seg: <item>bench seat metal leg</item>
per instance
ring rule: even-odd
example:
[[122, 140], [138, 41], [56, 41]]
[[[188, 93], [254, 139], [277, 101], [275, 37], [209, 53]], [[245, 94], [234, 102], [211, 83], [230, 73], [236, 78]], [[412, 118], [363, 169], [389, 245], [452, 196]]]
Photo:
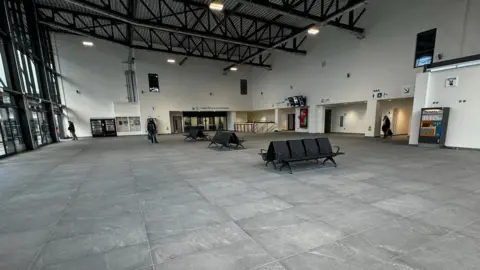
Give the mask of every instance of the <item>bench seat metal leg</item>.
[[327, 157], [323, 162], [322, 164], [324, 164], [328, 161], [330, 160], [334, 165], [336, 168], [337, 166], [337, 165], [333, 157]]

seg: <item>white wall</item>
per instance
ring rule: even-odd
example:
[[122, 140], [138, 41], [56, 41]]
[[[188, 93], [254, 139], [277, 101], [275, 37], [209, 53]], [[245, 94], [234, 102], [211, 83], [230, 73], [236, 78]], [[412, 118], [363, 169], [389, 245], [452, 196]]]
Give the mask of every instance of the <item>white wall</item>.
[[[225, 76], [221, 74], [226, 63], [195, 59], [191, 58], [182, 66], [167, 64], [166, 60], [169, 56], [157, 52], [135, 51], [137, 86], [139, 95], [140, 113], [142, 124], [142, 130], [145, 130], [145, 120], [149, 117], [157, 118], [159, 133], [171, 133], [170, 111], [192, 111], [192, 107], [224, 107], [223, 111], [250, 110], [252, 105], [251, 95], [240, 95], [240, 79], [248, 78], [250, 71], [248, 67], [241, 67], [238, 72], [232, 72]], [[78, 136], [90, 136], [89, 118], [114, 117], [113, 102], [125, 102], [127, 96], [123, 62], [127, 60], [128, 51], [125, 47], [101, 40], [94, 40], [95, 47], [89, 48], [82, 45], [84, 38], [69, 35], [55, 34], [60, 66], [60, 72], [63, 76], [65, 89], [66, 103], [71, 118], [76, 124]], [[148, 73], [155, 73], [159, 75], [160, 93], [150, 93], [148, 89]], [[76, 93], [77, 88], [81, 94]]]
[[[150, 116], [156, 117], [159, 122], [159, 133], [170, 133], [169, 111], [192, 111], [192, 107], [224, 107], [228, 109], [218, 109], [224, 111], [230, 111], [247, 110], [251, 109], [251, 95], [240, 95], [240, 79], [248, 78], [249, 74], [249, 70], [245, 67], [240, 68], [238, 72], [231, 72], [226, 76], [221, 74], [221, 70], [225, 67], [225, 63], [201, 60], [193, 58], [189, 59], [183, 66], [173, 65], [166, 63], [167, 56], [155, 52], [141, 51], [137, 51], [135, 55], [136, 61], [136, 65], [137, 87], [140, 94], [141, 113], [142, 119]], [[148, 92], [148, 73], [158, 73], [160, 88], [160, 93], [152, 93]]]
[[[480, 0], [370, 0], [367, 8], [367, 12], [359, 24], [366, 29], [366, 38], [360, 41], [352, 34], [330, 27], [323, 27], [319, 35], [308, 39], [307, 49], [308, 53], [305, 57], [294, 55], [275, 53], [272, 71], [260, 71], [253, 73], [253, 101], [255, 109], [267, 108], [289, 96], [301, 94], [307, 96], [309, 107], [319, 105], [322, 98], [329, 98], [331, 103], [355, 102], [371, 99], [373, 89], [378, 89], [388, 94], [388, 98], [402, 98], [402, 86], [415, 84], [416, 73], [422, 72], [422, 68], [413, 69], [417, 33], [437, 27], [436, 54], [442, 53], [445, 60], [480, 53], [480, 35], [479, 31], [480, 17], [476, 13], [480, 8]], [[322, 67], [322, 61], [326, 61], [326, 66]], [[360, 132], [365, 134], [367, 126]], [[350, 79], [345, 75], [351, 73]]]
[[[332, 110], [332, 121], [331, 132], [338, 133], [365, 133], [364, 126], [365, 116], [367, 108], [366, 103], [353, 103], [355, 104], [337, 105], [339, 106], [328, 108]], [[343, 127], [340, 127], [340, 117], [344, 115]]]
[[119, 102], [115, 102], [114, 104], [113, 102], [113, 108], [115, 117], [121, 117], [136, 116], [140, 117], [140, 107], [138, 103]]
[[59, 56], [57, 66], [63, 77], [63, 82], [65, 93], [65, 97], [68, 115], [75, 124], [76, 128], [76, 132], [78, 136], [91, 136], [90, 123], [90, 118], [115, 118], [113, 102], [126, 101], [126, 82], [123, 69], [122, 61], [126, 61], [127, 49], [122, 46], [105, 42], [95, 42], [95, 48], [84, 47], [81, 42], [84, 38], [68, 35], [55, 34], [55, 38], [58, 49]]
[[[242, 66], [238, 72], [233, 72], [226, 76], [220, 75], [225, 63], [190, 58], [184, 66], [166, 64], [167, 55], [155, 52], [136, 51], [135, 55], [141, 119], [144, 126], [146, 117], [154, 117], [158, 119], [160, 133], [170, 133], [169, 111], [191, 111], [193, 106], [228, 107], [228, 111], [240, 111], [270, 109], [286, 97], [294, 95], [306, 95], [311, 109], [319, 105], [322, 98], [329, 98], [331, 104], [370, 100], [373, 89], [379, 89], [393, 99], [402, 97], [402, 86], [415, 84], [416, 73], [423, 71], [413, 67], [416, 36], [420, 32], [437, 27], [436, 54], [442, 53], [445, 60], [480, 53], [480, 16], [476, 15], [480, 7], [480, 0], [370, 0], [366, 13], [358, 25], [366, 29], [366, 39], [360, 40], [350, 33], [327, 26], [322, 28], [319, 35], [307, 39], [306, 48], [308, 52], [307, 57], [275, 52], [272, 57], [273, 71], [258, 69], [251, 73], [248, 67]], [[122, 46], [94, 39], [95, 46], [91, 48], [83, 47], [81, 41], [85, 38], [68, 35], [56, 34], [60, 66], [64, 79], [66, 104], [80, 136], [90, 136], [89, 119], [93, 117], [114, 117], [112, 102], [126, 101], [126, 92], [123, 61], [127, 60], [127, 49]], [[148, 73], [158, 73], [161, 93], [148, 93]], [[378, 113], [371, 113], [365, 119], [363, 128], [352, 128], [353, 132], [367, 133], [367, 126], [376, 122]], [[249, 96], [240, 95], [240, 79], [249, 78]], [[283, 122], [283, 116], [279, 115], [280, 127]], [[347, 79], [347, 72], [352, 76]], [[326, 66], [321, 66], [325, 60]], [[74, 93], [78, 89], [80, 94]]]
[[[480, 108], [480, 94], [479, 90], [480, 82], [480, 66], [465, 68], [430, 73], [428, 83], [422, 85], [426, 87], [426, 97], [424, 107], [450, 107], [450, 114], [446, 138], [446, 146], [450, 147], [473, 148], [480, 148], [480, 142], [478, 134], [480, 134], [480, 127], [478, 124], [478, 108]], [[458, 76], [459, 80], [458, 87], [445, 87], [446, 77]], [[466, 102], [459, 103], [459, 100], [466, 100]], [[433, 104], [433, 102], [438, 102], [438, 104]], [[417, 85], [418, 89], [422, 86]]]

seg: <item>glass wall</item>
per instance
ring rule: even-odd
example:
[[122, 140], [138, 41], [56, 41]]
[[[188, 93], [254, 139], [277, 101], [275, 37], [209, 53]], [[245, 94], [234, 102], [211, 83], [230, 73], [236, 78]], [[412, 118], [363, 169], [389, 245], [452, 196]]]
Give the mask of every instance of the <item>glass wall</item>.
[[227, 130], [226, 120], [227, 122], [227, 112], [184, 112], [183, 117], [184, 115], [184, 132], [188, 132], [191, 126], [198, 127], [207, 131], [212, 131]]
[[50, 35], [47, 28], [36, 21], [37, 17], [34, 0], [1, 0], [0, 5], [0, 157], [31, 149], [57, 141], [59, 114], [58, 108], [62, 108], [58, 80], [60, 74], [56, 72]]

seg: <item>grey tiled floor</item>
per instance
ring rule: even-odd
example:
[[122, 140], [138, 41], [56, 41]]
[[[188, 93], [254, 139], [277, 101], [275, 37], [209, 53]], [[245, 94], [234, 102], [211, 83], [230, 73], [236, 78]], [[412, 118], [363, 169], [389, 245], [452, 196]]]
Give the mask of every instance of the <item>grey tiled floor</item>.
[[265, 167], [257, 154], [260, 148], [266, 148], [269, 141], [306, 136], [292, 133], [247, 136], [246, 150], [222, 151], [207, 149], [207, 142], [184, 142], [182, 136], [162, 136], [158, 145], [150, 145], [144, 137], [85, 140], [56, 144], [0, 161], [0, 269], [114, 270], [182, 270], [205, 269], [235, 270], [384, 269], [477, 269], [480, 264], [480, 152], [427, 149], [421, 149], [381, 140], [352, 138], [341, 136], [331, 137], [333, 144], [340, 145], [347, 155], [338, 158], [339, 167], [299, 164], [292, 175]]

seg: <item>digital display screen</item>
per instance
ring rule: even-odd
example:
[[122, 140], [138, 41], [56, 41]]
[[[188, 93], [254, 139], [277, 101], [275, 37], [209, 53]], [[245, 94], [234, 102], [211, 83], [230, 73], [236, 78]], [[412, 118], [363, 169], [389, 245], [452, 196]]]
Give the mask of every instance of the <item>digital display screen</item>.
[[432, 62], [432, 57], [430, 56], [422, 56], [424, 57], [420, 57], [416, 59], [415, 67], [416, 65], [416, 67], [420, 67], [431, 64]]

